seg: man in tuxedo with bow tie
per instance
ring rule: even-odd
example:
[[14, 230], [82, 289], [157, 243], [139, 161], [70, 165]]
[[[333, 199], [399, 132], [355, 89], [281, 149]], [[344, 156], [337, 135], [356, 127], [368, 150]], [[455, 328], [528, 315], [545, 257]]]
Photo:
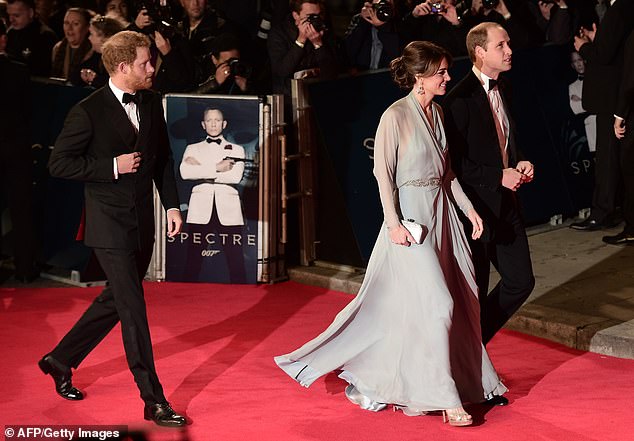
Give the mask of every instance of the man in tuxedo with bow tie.
[[84, 243], [93, 249], [108, 279], [108, 285], [54, 349], [40, 360], [39, 365], [43, 372], [52, 376], [58, 395], [70, 400], [83, 400], [83, 393], [72, 386], [71, 372], [109, 332], [120, 321], [127, 362], [145, 404], [144, 418], [164, 426], [181, 426], [187, 423], [185, 418], [175, 413], [166, 399], [156, 373], [143, 293], [142, 282], [151, 258], [154, 239], [153, 183], [167, 212], [168, 236], [174, 236], [180, 231], [182, 222], [174, 176], [173, 163], [160, 96], [150, 90], [154, 69], [150, 60], [150, 40], [141, 33], [123, 31], [110, 38], [103, 46], [102, 59], [110, 77], [109, 83], [72, 108], [50, 156], [49, 169], [52, 176], [85, 181], [85, 222]]
[[[484, 232], [480, 239], [471, 243], [476, 279], [478, 285], [481, 308], [481, 322], [483, 342], [487, 343], [528, 298], [535, 284], [527, 239], [515, 191], [533, 179], [534, 167], [529, 161], [524, 160], [516, 144], [513, 121], [508, 106], [509, 95], [506, 83], [500, 74], [511, 69], [511, 51], [508, 33], [497, 23], [485, 22], [472, 28], [467, 37], [467, 47], [474, 67], [447, 95], [443, 105], [446, 123], [446, 131], [453, 169], [466, 193], [484, 222]], [[494, 264], [502, 280], [488, 293], [490, 263]]]
[[187, 180], [194, 180], [200, 182], [192, 189], [186, 222], [190, 224], [206, 224], [210, 222], [214, 205], [219, 222], [223, 226], [240, 226], [244, 225], [240, 196], [237, 189], [230, 184], [239, 184], [242, 179], [245, 167], [244, 161], [239, 160], [245, 158], [245, 151], [242, 146], [228, 142], [222, 134], [227, 125], [223, 112], [219, 109], [209, 107], [204, 110], [201, 124], [206, 134], [206, 138], [198, 143], [187, 145], [180, 167], [181, 176]]

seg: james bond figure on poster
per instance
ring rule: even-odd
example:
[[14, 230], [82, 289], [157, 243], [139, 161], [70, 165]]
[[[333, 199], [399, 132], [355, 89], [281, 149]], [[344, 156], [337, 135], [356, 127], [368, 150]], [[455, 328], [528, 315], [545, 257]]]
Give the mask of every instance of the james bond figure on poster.
[[244, 171], [244, 165], [245, 151], [242, 146], [230, 143], [223, 137], [222, 132], [226, 127], [227, 123], [221, 110], [213, 108], [206, 108], [203, 114], [202, 126], [207, 135], [205, 139], [197, 143], [188, 145], [185, 151], [180, 167], [180, 172], [183, 179], [202, 181], [192, 189], [186, 222], [192, 224], [209, 224], [215, 206], [220, 224], [224, 226], [240, 226], [244, 225], [240, 196], [237, 189], [229, 184], [238, 184], [242, 179]]
[[178, 190], [185, 221], [182, 232], [178, 237], [166, 240], [166, 279], [172, 281], [228, 283], [256, 283], [258, 254], [257, 241], [259, 202], [258, 194], [260, 105], [259, 97], [185, 96], [172, 95], [166, 98], [167, 119], [172, 142]]

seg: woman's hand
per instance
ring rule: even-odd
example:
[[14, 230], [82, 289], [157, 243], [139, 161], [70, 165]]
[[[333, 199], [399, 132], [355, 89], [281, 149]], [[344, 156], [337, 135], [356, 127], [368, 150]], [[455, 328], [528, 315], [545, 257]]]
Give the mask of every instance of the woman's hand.
[[96, 76], [96, 72], [90, 69], [86, 68], [80, 70], [80, 76], [83, 81], [89, 85], [91, 85], [94, 80]]
[[482, 220], [478, 214], [472, 207], [467, 213], [468, 218], [472, 224], [473, 229], [472, 230], [472, 234], [471, 236], [473, 240], [480, 238], [483, 232], [483, 224]]
[[392, 227], [388, 229], [391, 241], [395, 244], [409, 247], [411, 243], [416, 243], [416, 242], [411, 234], [400, 222], [397, 226]]

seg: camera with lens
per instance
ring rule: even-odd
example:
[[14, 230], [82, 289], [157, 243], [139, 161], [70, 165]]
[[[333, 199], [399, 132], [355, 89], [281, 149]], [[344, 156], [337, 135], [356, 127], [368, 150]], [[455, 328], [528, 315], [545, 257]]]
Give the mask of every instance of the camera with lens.
[[375, 12], [378, 19], [383, 22], [388, 22], [393, 18], [394, 12], [391, 4], [389, 0], [380, 0], [376, 3], [373, 3], [372, 6]]
[[319, 14], [308, 14], [306, 17], [305, 22], [306, 22], [310, 23], [317, 32], [326, 31], [327, 29], [326, 25], [322, 18]]
[[244, 62], [238, 58], [231, 58], [227, 61], [227, 65], [229, 69], [229, 75], [235, 77], [241, 77], [247, 79], [252, 75], [252, 69], [250, 65]]
[[147, 14], [151, 19], [153, 23], [149, 26], [145, 27], [141, 31], [147, 34], [151, 34], [155, 31], [159, 32], [164, 38], [168, 39], [172, 38], [177, 34], [181, 35], [182, 33], [179, 25], [173, 18], [170, 7], [166, 0], [144, 0], [137, 3], [137, 11], [146, 10]]
[[493, 9], [497, 7], [499, 3], [499, 0], [482, 0], [482, 4], [484, 8], [489, 9]]
[[443, 3], [439, 2], [433, 2], [435, 3], [431, 3], [431, 13], [434, 14], [438, 14], [445, 11], [446, 9], [445, 5]]

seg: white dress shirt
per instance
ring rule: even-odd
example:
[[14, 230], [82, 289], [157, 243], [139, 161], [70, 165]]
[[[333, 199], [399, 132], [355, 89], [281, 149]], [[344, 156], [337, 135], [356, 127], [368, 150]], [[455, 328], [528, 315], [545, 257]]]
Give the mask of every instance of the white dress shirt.
[[493, 115], [497, 119], [496, 123], [499, 124], [504, 139], [503, 144], [505, 145], [500, 145], [502, 152], [504, 167], [508, 167], [507, 151], [509, 140], [509, 129], [510, 125], [498, 87], [489, 90], [489, 83], [492, 79], [473, 66], [473, 71], [479, 79], [484, 89], [489, 101]]

